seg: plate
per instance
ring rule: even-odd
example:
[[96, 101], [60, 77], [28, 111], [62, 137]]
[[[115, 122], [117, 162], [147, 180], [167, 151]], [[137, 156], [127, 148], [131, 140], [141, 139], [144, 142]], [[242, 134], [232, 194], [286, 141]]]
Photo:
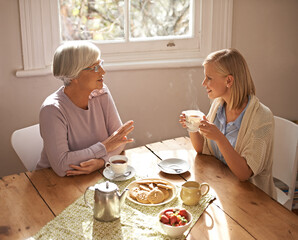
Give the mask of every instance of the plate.
[[173, 187], [173, 189], [168, 198], [164, 201], [160, 203], [156, 204], [147, 204], [141, 203], [131, 198], [128, 193], [128, 195], [127, 198], [134, 203], [145, 206], [158, 206], [163, 205], [170, 202], [171, 201], [176, 197], [177, 193], [177, 187], [175, 185], [168, 181], [163, 179], [157, 178], [147, 178], [143, 179], [140, 179], [132, 182], [126, 187], [129, 189], [134, 188], [132, 187], [136, 187], [140, 184], [136, 183], [140, 181], [145, 181], [160, 180], [167, 183], [167, 185], [169, 185]]
[[[168, 159], [162, 160], [158, 165], [158, 166], [160, 169], [162, 171], [169, 174], [181, 174], [186, 172], [189, 170], [190, 166], [188, 162], [188, 161], [182, 159], [176, 158], [170, 158]], [[176, 171], [175, 169], [180, 169]]]
[[118, 177], [118, 178], [114, 180], [112, 179], [116, 177], [114, 173], [110, 168], [111, 167], [106, 167], [103, 172], [104, 177], [105, 177], [110, 180], [113, 181], [123, 181], [127, 180], [131, 178], [135, 175], [135, 170], [132, 166], [128, 165], [127, 167], [127, 171], [131, 171], [131, 174], [125, 177], [126, 176], [120, 177]]

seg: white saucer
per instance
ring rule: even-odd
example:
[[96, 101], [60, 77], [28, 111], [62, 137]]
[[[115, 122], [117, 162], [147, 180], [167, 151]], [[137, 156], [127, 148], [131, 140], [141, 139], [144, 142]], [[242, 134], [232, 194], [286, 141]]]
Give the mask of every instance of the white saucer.
[[[170, 174], [181, 174], [186, 172], [189, 170], [190, 166], [188, 162], [188, 161], [182, 159], [176, 158], [171, 158], [163, 160], [159, 163], [159, 169], [164, 172]], [[176, 171], [173, 169], [180, 169], [180, 171]]]
[[124, 181], [129, 179], [133, 177], [135, 174], [135, 169], [131, 166], [128, 165], [127, 167], [127, 171], [131, 171], [131, 174], [125, 177], [126, 176], [115, 178], [117, 179], [113, 180], [113, 178], [117, 177], [114, 173], [110, 168], [111, 167], [106, 167], [103, 172], [104, 177], [112, 181]]

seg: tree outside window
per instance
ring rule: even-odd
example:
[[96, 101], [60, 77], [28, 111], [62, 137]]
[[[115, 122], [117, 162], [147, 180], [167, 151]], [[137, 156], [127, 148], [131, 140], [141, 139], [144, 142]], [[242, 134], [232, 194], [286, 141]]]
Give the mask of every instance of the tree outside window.
[[191, 23], [192, 17], [190, 14], [190, 9], [192, 1], [188, 0], [134, 0], [128, 1], [120, 0], [116, 1], [106, 0], [60, 0], [60, 17], [62, 38], [64, 41], [71, 40], [84, 40], [107, 41], [119, 40], [126, 41], [155, 40], [164, 38], [187, 37], [192, 35]]

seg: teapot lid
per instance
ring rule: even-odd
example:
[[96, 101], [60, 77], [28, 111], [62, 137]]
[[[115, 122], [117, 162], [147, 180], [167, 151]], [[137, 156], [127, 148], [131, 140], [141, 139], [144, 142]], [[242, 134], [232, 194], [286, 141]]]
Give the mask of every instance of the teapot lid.
[[118, 190], [118, 186], [115, 184], [111, 182], [107, 181], [99, 184], [96, 184], [95, 189], [97, 189], [102, 192], [106, 193], [116, 191]]

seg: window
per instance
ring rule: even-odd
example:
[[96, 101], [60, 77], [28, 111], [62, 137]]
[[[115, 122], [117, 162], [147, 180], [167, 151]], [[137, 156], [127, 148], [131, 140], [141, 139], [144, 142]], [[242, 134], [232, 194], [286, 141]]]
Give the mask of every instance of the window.
[[60, 16], [62, 40], [93, 40], [99, 43], [121, 43], [147, 41], [156, 41], [164, 39], [194, 38], [194, 33], [193, 24], [194, 16], [193, 12], [194, 2], [191, 0], [146, 0], [140, 1], [132, 0], [128, 1], [94, 0], [83, 1], [65, 0], [60, 0]]
[[62, 32], [62, 39], [65, 40], [71, 39], [107, 41], [112, 40], [127, 41], [151, 38], [152, 39], [160, 38], [170, 36], [188, 36], [192, 35], [193, 29], [191, 28], [192, 22], [192, 9], [194, 4], [192, 0], [143, 0], [139, 1], [133, 0], [128, 1], [122, 0], [115, 1], [109, 0], [90, 0], [86, 1], [60, 0], [60, 12]]
[[51, 73], [51, 60], [56, 47], [63, 41], [75, 39], [89, 40], [98, 45], [102, 53], [102, 57], [105, 61], [105, 69], [110, 70], [115, 70], [145, 68], [157, 68], [200, 66], [203, 58], [211, 51], [222, 48], [230, 47], [231, 43], [232, 7], [233, 0], [119, 0], [115, 1], [109, 0], [84, 0], [80, 1], [74, 0], [45, 0], [41, 1], [35, 0], [19, 0], [23, 50], [24, 69], [17, 72], [17, 76], [41, 75]]

